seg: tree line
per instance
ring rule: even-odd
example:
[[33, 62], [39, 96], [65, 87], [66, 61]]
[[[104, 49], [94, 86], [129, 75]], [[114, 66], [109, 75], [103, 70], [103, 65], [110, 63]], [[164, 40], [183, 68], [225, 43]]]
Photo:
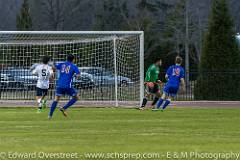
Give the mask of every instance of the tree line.
[[[175, 56], [180, 54], [185, 60], [186, 79], [188, 86], [190, 80], [189, 73], [192, 71], [198, 71], [197, 82], [195, 88], [196, 99], [204, 99], [217, 100], [220, 96], [213, 96], [221, 87], [226, 91], [222, 96], [227, 100], [231, 100], [238, 99], [240, 92], [240, 82], [238, 74], [229, 75], [225, 73], [240, 71], [240, 53], [235, 36], [238, 28], [234, 23], [232, 14], [229, 9], [229, 1], [225, 0], [213, 0], [209, 2], [190, 0], [167, 1], [159, 0], [141, 0], [131, 1], [123, 0], [117, 1], [105, 0], [99, 1], [95, 0], [91, 1], [79, 0], [44, 0], [40, 1], [28, 0], [24, 0], [20, 11], [17, 17], [17, 30], [84, 30], [77, 27], [86, 20], [86, 30], [143, 30], [145, 33], [145, 68], [151, 64], [154, 58], [161, 56], [164, 61], [163, 69], [172, 64]], [[211, 10], [210, 14], [205, 10]], [[212, 79], [208, 78], [213, 75]], [[235, 96], [229, 93], [234, 93]]]

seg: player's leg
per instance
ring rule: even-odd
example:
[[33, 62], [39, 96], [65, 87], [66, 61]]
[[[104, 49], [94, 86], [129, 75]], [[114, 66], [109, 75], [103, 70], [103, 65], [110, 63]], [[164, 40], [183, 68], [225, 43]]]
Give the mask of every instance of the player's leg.
[[171, 103], [171, 99], [174, 97], [170, 96], [165, 100], [164, 106], [163, 104], [162, 110], [165, 110], [170, 103]]
[[143, 110], [144, 110], [146, 105], [148, 101], [149, 96], [154, 93], [154, 87], [152, 87], [150, 86], [154, 83], [146, 83], [145, 86], [145, 95], [142, 101], [142, 104], [140, 108], [138, 109]]
[[78, 101], [79, 97], [77, 92], [76, 89], [72, 88], [70, 88], [69, 90], [68, 88], [67, 94], [71, 96], [72, 96], [72, 100], [71, 98], [69, 101], [65, 106], [60, 108], [60, 110], [66, 118], [67, 116], [67, 112], [66, 111], [69, 107], [73, 105]]
[[161, 92], [158, 85], [159, 84], [155, 84], [154, 88], [154, 92], [155, 94], [154, 99], [152, 103], [152, 107], [153, 109], [155, 105], [158, 101], [161, 96]]
[[49, 89], [44, 89], [42, 99], [42, 109], [45, 109], [47, 106], [46, 102], [47, 104], [47, 100], [44, 98], [47, 96], [48, 90]]
[[56, 91], [56, 95], [54, 100], [51, 106], [49, 114], [49, 119], [51, 119], [56, 108], [61, 96], [64, 95], [64, 89], [60, 88], [57, 88]]
[[38, 112], [36, 113], [41, 113], [42, 111], [42, 89], [37, 87], [36, 88], [36, 100], [38, 104]]
[[36, 96], [36, 100], [38, 104], [38, 112], [36, 113], [41, 113], [42, 111], [42, 97], [40, 96]]
[[169, 87], [170, 86], [166, 85], [163, 90], [163, 93], [161, 97], [158, 101], [157, 103], [156, 110], [160, 109], [161, 106], [166, 99], [169, 94]]
[[164, 92], [161, 97], [157, 103], [157, 105], [155, 109], [152, 110], [155, 111], [159, 110], [161, 106], [166, 99], [167, 97], [167, 93]]
[[178, 91], [178, 87], [172, 87], [170, 90], [169, 96], [166, 100], [163, 106], [162, 110], [165, 110], [170, 103], [171, 103], [171, 99], [172, 99], [176, 96]]
[[145, 107], [148, 101], [149, 94], [147, 93], [146, 93], [142, 101], [142, 104], [140, 108], [138, 109], [143, 110], [144, 110]]
[[171, 102], [171, 98], [172, 99], [176, 96], [178, 91], [178, 87], [171, 87], [170, 90], [169, 95], [166, 100], [162, 108], [162, 110], [164, 110], [168, 107]]
[[51, 106], [49, 114], [49, 119], [52, 118], [54, 112], [60, 99], [60, 98], [61, 97], [56, 95], [54, 100]]

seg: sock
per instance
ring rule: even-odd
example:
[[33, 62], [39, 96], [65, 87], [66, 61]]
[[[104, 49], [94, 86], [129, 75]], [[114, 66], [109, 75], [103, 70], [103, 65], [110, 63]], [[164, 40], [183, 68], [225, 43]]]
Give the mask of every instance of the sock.
[[144, 97], [143, 99], [142, 106], [140, 107], [145, 107], [146, 105], [148, 100], [147, 97]]
[[42, 107], [41, 98], [37, 100], [38, 104], [38, 108], [41, 109], [42, 109]]
[[77, 102], [77, 99], [75, 98], [73, 98], [63, 107], [65, 110], [71, 106], [76, 102]]
[[171, 100], [167, 99], [164, 105], [163, 104], [163, 109], [164, 109], [170, 104]]
[[155, 97], [152, 103], [152, 107], [153, 106], [158, 102], [159, 98], [157, 97]]
[[161, 97], [157, 104], [157, 105], [158, 110], [164, 101]]
[[57, 101], [54, 101], [51, 106], [49, 114], [50, 117], [52, 117], [54, 110], [55, 110], [58, 103]]
[[39, 103], [41, 103], [42, 99], [41, 98], [36, 101]]
[[39, 103], [39, 107], [37, 108], [42, 109], [42, 103]]

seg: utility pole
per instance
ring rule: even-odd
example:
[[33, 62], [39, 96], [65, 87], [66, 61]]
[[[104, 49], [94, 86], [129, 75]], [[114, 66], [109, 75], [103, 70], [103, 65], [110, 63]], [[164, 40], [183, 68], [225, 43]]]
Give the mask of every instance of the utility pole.
[[186, 0], [185, 3], [185, 24], [186, 22], [185, 27], [185, 72], [186, 70], [185, 77], [186, 84], [187, 88], [189, 85], [189, 71], [190, 73], [189, 66], [189, 0]]

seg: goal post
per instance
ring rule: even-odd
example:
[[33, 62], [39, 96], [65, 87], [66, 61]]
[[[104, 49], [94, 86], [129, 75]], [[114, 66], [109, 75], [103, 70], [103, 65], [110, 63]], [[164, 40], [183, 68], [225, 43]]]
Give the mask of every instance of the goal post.
[[[124, 106], [130, 104], [139, 105], [144, 95], [144, 31], [0, 31], [0, 72], [1, 76], [0, 100], [33, 100], [35, 95], [36, 77], [30, 74], [30, 68], [41, 62], [42, 56], [49, 55], [54, 63], [65, 61], [68, 54], [74, 54], [76, 58], [75, 63], [80, 69], [81, 75], [81, 79], [73, 79], [73, 86], [79, 90], [80, 102], [88, 102], [88, 104], [93, 106], [103, 104], [114, 106]], [[47, 98], [52, 99], [55, 92], [55, 85], [56, 81], [53, 81]]]

